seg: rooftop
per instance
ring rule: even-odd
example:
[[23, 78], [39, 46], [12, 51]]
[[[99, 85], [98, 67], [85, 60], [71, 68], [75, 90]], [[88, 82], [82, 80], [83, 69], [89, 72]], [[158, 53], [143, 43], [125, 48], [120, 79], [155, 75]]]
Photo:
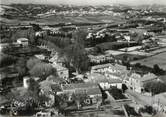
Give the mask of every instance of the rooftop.
[[101, 92], [99, 88], [91, 88], [86, 90], [88, 91], [86, 92], [88, 96], [89, 95], [101, 94]]
[[26, 38], [19, 38], [16, 40], [24, 41], [28, 41], [28, 39]]
[[93, 73], [89, 75], [88, 74], [88, 79], [84, 81], [86, 82], [97, 83], [104, 82], [108, 82], [108, 78], [107, 80], [106, 77], [103, 75], [98, 73]]
[[149, 74], [145, 74], [141, 79], [142, 82], [155, 79], [158, 77], [156, 75], [152, 73], [147, 73]]
[[105, 64], [93, 66], [91, 67], [92, 71], [94, 69], [99, 69], [108, 67], [113, 66], [109, 63], [107, 64]]
[[156, 79], [157, 77], [155, 74], [151, 73], [146, 74], [142, 76], [136, 73], [133, 73], [131, 76], [131, 78], [139, 80], [143, 82]]
[[123, 70], [127, 71], [125, 66], [124, 66], [117, 64], [113, 65], [113, 64], [108, 63], [106, 64], [105, 64], [93, 66], [92, 67], [91, 69], [93, 70], [94, 69], [99, 69], [109, 67], [113, 69], [115, 69], [123, 71], [125, 71]]
[[96, 88], [99, 86], [95, 83], [79, 83], [77, 84], [66, 84], [62, 86], [63, 91], [64, 90], [68, 90], [81, 89], [95, 88]]
[[68, 69], [58, 64], [54, 64], [53, 62], [52, 66], [58, 70], [56, 71], [59, 71], [68, 70]]
[[61, 91], [60, 85], [56, 83], [51, 81], [52, 80], [45, 80], [41, 82], [40, 81], [40, 86], [42, 90], [46, 93], [52, 93], [52, 91]]
[[119, 79], [108, 78], [101, 74], [97, 73], [93, 73], [88, 76], [88, 80], [86, 80], [87, 82], [96, 83], [97, 83], [97, 84], [102, 82], [106, 83], [107, 82], [111, 84], [116, 83], [121, 83], [123, 82]]
[[125, 52], [113, 50], [109, 50], [105, 51], [105, 54], [110, 55], [114, 55], [114, 56], [122, 54], [126, 53]]

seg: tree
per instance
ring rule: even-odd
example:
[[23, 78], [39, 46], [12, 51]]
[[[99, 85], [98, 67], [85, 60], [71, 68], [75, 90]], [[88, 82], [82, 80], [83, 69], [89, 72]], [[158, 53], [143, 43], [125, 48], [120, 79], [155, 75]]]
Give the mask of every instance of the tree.
[[30, 58], [27, 62], [27, 64], [26, 65], [29, 70], [31, 69], [37, 64], [41, 62], [39, 59], [35, 58]]
[[30, 44], [35, 45], [38, 43], [36, 38], [35, 37], [35, 31], [31, 28], [30, 27], [27, 31], [27, 37], [29, 40]]
[[17, 61], [16, 57], [9, 55], [4, 54], [0, 54], [0, 67], [3, 67], [16, 63], [16, 59]]
[[151, 82], [147, 82], [149, 83], [144, 84], [144, 87], [145, 91], [153, 93], [152, 94], [152, 95], [161, 93], [166, 91], [166, 84], [160, 81], [157, 82], [153, 81]]
[[39, 95], [40, 87], [39, 83], [33, 79], [31, 78], [29, 81], [29, 85], [28, 89], [24, 88], [17, 88], [13, 90], [8, 94], [7, 99], [9, 99], [11, 102], [12, 107], [11, 110], [16, 114], [23, 112], [24, 112], [24, 114], [26, 113], [31, 114], [29, 113], [34, 112], [36, 107], [40, 107], [38, 106], [40, 105], [47, 100], [49, 99], [44, 95]]
[[33, 97], [34, 95], [37, 99], [38, 98], [40, 89], [40, 86], [38, 82], [31, 78], [29, 81], [29, 83], [28, 92], [33, 93]]
[[125, 54], [123, 57], [122, 63], [125, 67], [126, 65], [127, 70], [130, 70], [130, 61], [129, 56], [128, 58]]
[[143, 113], [156, 114], [156, 110], [151, 106], [146, 105], [146, 106], [141, 108], [137, 111], [139, 111], [139, 113]]
[[153, 73], [159, 75], [163, 75], [165, 73], [164, 70], [162, 70], [156, 63], [153, 67]]
[[126, 98], [123, 94], [122, 90], [119, 89], [115, 87], [111, 87], [109, 91], [110, 94], [116, 99], [126, 99]]
[[75, 41], [76, 42], [80, 44], [84, 45], [84, 41], [86, 38], [87, 34], [88, 33], [83, 30], [78, 30], [72, 34], [72, 37]]
[[53, 68], [51, 64], [43, 63], [39, 63], [37, 64], [30, 70], [30, 74], [33, 76], [38, 77], [42, 78], [40, 79], [42, 80], [46, 79], [49, 75], [57, 75], [57, 72], [55, 68]]
[[127, 88], [126, 84], [122, 84], [122, 92], [125, 93], [125, 91], [129, 88]]
[[58, 114], [59, 113], [65, 114], [65, 110], [68, 106], [67, 102], [68, 98], [68, 95], [66, 94], [62, 94], [58, 95], [55, 95], [55, 106], [56, 106], [58, 110]]
[[18, 72], [20, 77], [21, 77], [27, 74], [26, 60], [26, 59], [22, 57], [17, 61], [16, 66], [16, 68]]
[[41, 29], [41, 27], [37, 24], [31, 24], [33, 28], [34, 31], [40, 31]]
[[141, 44], [143, 39], [144, 39], [143, 33], [141, 32], [137, 33], [137, 34], [135, 38], [135, 41], [139, 44]]
[[72, 96], [72, 98], [76, 104], [78, 109], [80, 109], [81, 105], [85, 100], [87, 98], [87, 94], [85, 93], [73, 93]]
[[74, 67], [77, 73], [79, 73], [83, 71], [86, 71], [88, 69], [89, 65], [89, 59], [83, 46], [77, 43], [75, 44], [71, 44], [73, 45], [68, 46], [65, 48], [64, 49], [62, 52], [62, 55], [64, 59], [66, 59], [67, 62]]

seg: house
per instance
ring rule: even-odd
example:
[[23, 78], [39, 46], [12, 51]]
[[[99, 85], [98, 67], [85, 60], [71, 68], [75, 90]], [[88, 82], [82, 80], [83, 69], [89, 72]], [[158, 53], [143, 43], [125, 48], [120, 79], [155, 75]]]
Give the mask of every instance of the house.
[[44, 95], [50, 99], [46, 101], [45, 102], [45, 106], [50, 107], [54, 105], [55, 101], [55, 94], [59, 91], [61, 91], [60, 85], [58, 83], [60, 82], [53, 82], [50, 77], [51, 77], [53, 76], [49, 76], [47, 79], [41, 82], [40, 83], [40, 95]]
[[23, 87], [26, 89], [28, 89], [30, 85], [30, 80], [33, 79], [36, 81], [37, 81], [41, 78], [37, 77], [24, 76], [23, 79]]
[[29, 83], [30, 77], [24, 77], [23, 80], [23, 87], [27, 89], [29, 88]]
[[47, 31], [39, 31], [35, 33], [35, 36], [38, 37], [42, 37], [46, 35], [47, 33]]
[[110, 89], [111, 86], [117, 87], [118, 89], [122, 89], [122, 84], [123, 86], [122, 81], [123, 80], [118, 79], [114, 79], [110, 78], [98, 73], [91, 73], [93, 74], [89, 74], [87, 79], [84, 80], [84, 82], [92, 83], [96, 83], [100, 85], [100, 87], [104, 90]]
[[128, 71], [125, 66], [123, 66], [118, 64], [114, 64], [114, 65], [109, 63], [107, 64], [105, 64], [93, 66], [91, 68], [91, 73], [100, 73], [104, 75], [109, 78], [116, 79], [123, 79], [123, 78]]
[[153, 102], [153, 106], [152, 104], [153, 108], [155, 108], [157, 110], [166, 114], [166, 103], [165, 96], [166, 98], [166, 93], [164, 93], [166, 92], [155, 95], [155, 98]]
[[108, 82], [102, 82], [99, 84], [103, 90], [107, 90], [110, 89], [111, 85], [113, 87], [115, 87], [122, 90], [122, 84], [123, 86], [122, 80], [116, 79], [109, 79]]
[[100, 73], [105, 71], [109, 69], [111, 65], [110, 63], [106, 64], [105, 64], [93, 66], [91, 68], [91, 73], [98, 73], [99, 72]]
[[125, 52], [114, 50], [106, 50], [104, 53], [107, 55], [111, 55], [115, 56], [120, 55], [125, 53]]
[[100, 102], [102, 99], [102, 95], [99, 87], [98, 84], [94, 83], [80, 83], [76, 84], [66, 84], [61, 86], [62, 90], [63, 91], [57, 92], [57, 95], [63, 94], [67, 94], [68, 96], [68, 101], [72, 101], [73, 100], [72, 97], [73, 94], [86, 94], [87, 96], [87, 97], [84, 101], [84, 103], [88, 105], [91, 104], [97, 104], [99, 100]]
[[63, 65], [64, 61], [63, 57], [59, 57], [57, 52], [53, 53], [52, 52], [53, 56], [49, 59], [49, 62], [56, 64]]
[[158, 78], [155, 74], [151, 73], [146, 74], [142, 76], [141, 75], [136, 73], [133, 73], [124, 81], [128, 87], [134, 91], [138, 92], [139, 93], [143, 93], [144, 91], [144, 84], [146, 84], [146, 83], [154, 81], [158, 79]]
[[0, 86], [6, 86], [4, 87], [11, 86], [12, 86], [12, 82], [17, 78], [18, 78], [19, 74], [17, 70], [16, 70], [14, 66], [9, 66], [1, 68], [0, 73]]
[[88, 59], [89, 58], [91, 63], [100, 64], [106, 62], [111, 62], [109, 61], [114, 60], [113, 56], [111, 55], [98, 55], [96, 56], [92, 55], [88, 55]]
[[37, 54], [35, 55], [34, 55], [37, 59], [44, 60], [48, 60], [49, 57], [43, 54]]
[[69, 77], [69, 70], [66, 68], [58, 64], [53, 63], [51, 64], [55, 69], [56, 67], [57, 73], [59, 77], [67, 80]]
[[17, 38], [17, 43], [23, 46], [28, 46], [29, 43], [27, 38], [19, 38], [18, 40]]

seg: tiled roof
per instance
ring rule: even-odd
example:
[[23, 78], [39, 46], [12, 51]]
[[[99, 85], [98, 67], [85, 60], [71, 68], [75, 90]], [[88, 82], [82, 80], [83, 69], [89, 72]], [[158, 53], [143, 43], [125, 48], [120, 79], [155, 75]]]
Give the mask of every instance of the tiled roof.
[[122, 83], [122, 80], [118, 79], [110, 79], [108, 80], [110, 84], [117, 83]]
[[145, 75], [141, 77], [142, 76], [136, 73], [133, 73], [131, 76], [131, 78], [139, 80], [143, 82], [146, 81], [156, 79], [157, 77], [155, 74], [151, 73], [145, 74]]
[[88, 76], [88, 81], [91, 82], [96, 83], [103, 82], [107, 82], [107, 80], [105, 76], [101, 74], [97, 73], [93, 73]]
[[98, 69], [107, 67], [112, 66], [109, 62], [108, 64], [97, 65], [92, 67], [91, 69]]
[[[91, 73], [93, 74], [89, 74], [91, 75], [89, 76], [87, 81], [89, 82], [96, 83], [106, 82], [111, 83], [119, 83], [123, 82], [119, 79], [108, 78], [101, 74], [97, 73]], [[113, 75], [114, 75], [114, 74], [113, 73]]]
[[52, 66], [58, 70], [56, 71], [61, 71], [66, 70], [68, 69], [58, 64], [54, 64], [53, 62]]
[[127, 71], [125, 66], [124, 66], [117, 64], [113, 65], [109, 63], [106, 64], [98, 65], [92, 67], [91, 69], [93, 70], [94, 69], [98, 69], [102, 68], [111, 67], [113, 69], [117, 69], [118, 70], [125, 71], [123, 70]]
[[87, 92], [86, 91], [87, 95], [92, 95], [101, 94], [101, 92], [99, 88], [91, 88], [86, 90], [88, 91]]
[[56, 92], [61, 91], [62, 91], [62, 90], [59, 84], [52, 84], [51, 87], [52, 90]]
[[25, 38], [19, 38], [16, 40], [18, 40], [25, 41], [23, 40], [27, 41], [29, 39]]
[[77, 84], [66, 84], [62, 86], [63, 91], [64, 90], [68, 90], [81, 89], [91, 88], [95, 88], [99, 86], [95, 83], [79, 83]]
[[57, 76], [49, 75], [51, 76], [48, 76], [46, 80], [56, 83], [61, 83], [65, 81], [64, 79], [60, 78]]
[[154, 74], [150, 73], [146, 74], [141, 78], [141, 81], [146, 81], [156, 79], [158, 77]]

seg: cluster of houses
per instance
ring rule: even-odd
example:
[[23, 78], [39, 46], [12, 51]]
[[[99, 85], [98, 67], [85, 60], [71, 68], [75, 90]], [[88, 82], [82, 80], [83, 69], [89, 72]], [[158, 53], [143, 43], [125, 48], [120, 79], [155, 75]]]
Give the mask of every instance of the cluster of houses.
[[[85, 106], [94, 105], [97, 107], [101, 104], [103, 96], [102, 94], [102, 90], [106, 91], [110, 89], [111, 87], [115, 87], [118, 89], [123, 90], [123, 86], [126, 85], [129, 89], [141, 94], [145, 92], [144, 85], [149, 82], [155, 81], [159, 81], [158, 76], [152, 73], [149, 73], [142, 75], [136, 73], [122, 65], [122, 60], [115, 58], [115, 56], [123, 54], [126, 52], [126, 48], [123, 48], [119, 50], [108, 50], [103, 53], [105, 54], [100, 55], [96, 55], [90, 54], [88, 55], [90, 62], [94, 64], [91, 68], [81, 80], [84, 82], [80, 83], [70, 83], [71, 79], [69, 73], [69, 69], [64, 66], [62, 61], [61, 60], [55, 52], [53, 52], [54, 54], [47, 57], [43, 55], [35, 55], [36, 58], [43, 60], [48, 60], [49, 64], [51, 64], [53, 68], [55, 68], [57, 71], [58, 78], [56, 78], [52, 75], [48, 77], [43, 81], [39, 83], [41, 87], [40, 95], [44, 94], [49, 97], [49, 101], [45, 102], [46, 107], [51, 107], [55, 102], [55, 95], [67, 95], [67, 99], [66, 101], [70, 102], [74, 101], [73, 94], [77, 95], [82, 94], [86, 95], [86, 97], [83, 101]], [[121, 33], [114, 36], [119, 41], [123, 41], [123, 40], [128, 42], [132, 40], [128, 30], [116, 30], [116, 33]], [[49, 30], [52, 35], [61, 33], [59, 28], [57, 28], [43, 27], [43, 31], [36, 32], [36, 34], [34, 35], [41, 37], [46, 34], [48, 30]], [[95, 34], [91, 33], [88, 34], [87, 39], [90, 39], [94, 37], [97, 38], [104, 38], [108, 32], [111, 36], [111, 34], [108, 30], [102, 29]], [[15, 43], [16, 45], [20, 45], [23, 47], [27, 47], [29, 44], [29, 40], [26, 38], [19, 38]], [[27, 89], [29, 87], [29, 83], [30, 77], [24, 77], [23, 80], [23, 88]], [[128, 48], [128, 52], [135, 54], [136, 50], [138, 50], [142, 48], [142, 46], [134, 46], [136, 47], [132, 47]], [[156, 41], [155, 39], [153, 40], [146, 39], [141, 42], [145, 45]], [[50, 51], [51, 49], [43, 46], [43, 48], [47, 49]], [[35, 78], [33, 79], [37, 80], [40, 78]], [[78, 77], [77, 75], [76, 78]]]
[[100, 30], [95, 32], [89, 31], [89, 32], [86, 38], [88, 40], [95, 40], [93, 39], [98, 40], [100, 40], [106, 38], [110, 37], [109, 38], [109, 39], [113, 38], [114, 36], [115, 40], [120, 41], [130, 41], [132, 40], [131, 35], [130, 37], [132, 31], [124, 29], [119, 30], [121, 29], [114, 29], [104, 28]]
[[[132, 72], [128, 70], [124, 66], [116, 64], [109, 64], [111, 63], [101, 65], [97, 65], [92, 67], [90, 72], [86, 74], [86, 77], [82, 78], [84, 82], [80, 83], [66, 83], [65, 81], [70, 79], [69, 76], [69, 72], [67, 68], [63, 67], [59, 64], [55, 63], [51, 63], [57, 70], [58, 75], [60, 76], [58, 79], [53, 76], [46, 77], [48, 78], [40, 83], [41, 89], [41, 93], [47, 94], [50, 100], [46, 102], [45, 102], [48, 107], [52, 106], [55, 102], [55, 95], [67, 95], [67, 100], [65, 101], [71, 102], [75, 99], [73, 99], [73, 94], [77, 95], [81, 94], [85, 94], [87, 96], [86, 97], [83, 102], [84, 102], [84, 106], [95, 105], [96, 105], [97, 108], [102, 101], [102, 94], [101, 89], [104, 90], [108, 90], [112, 87], [115, 87], [121, 90], [123, 90], [123, 85], [125, 85], [130, 89], [140, 94], [145, 92], [143, 85], [147, 83], [153, 81], [158, 80], [157, 76], [151, 73], [146, 74], [142, 76], [136, 73]], [[28, 83], [29, 77], [24, 77], [23, 84], [24, 88], [28, 88]], [[39, 78], [34, 78], [37, 79]]]

